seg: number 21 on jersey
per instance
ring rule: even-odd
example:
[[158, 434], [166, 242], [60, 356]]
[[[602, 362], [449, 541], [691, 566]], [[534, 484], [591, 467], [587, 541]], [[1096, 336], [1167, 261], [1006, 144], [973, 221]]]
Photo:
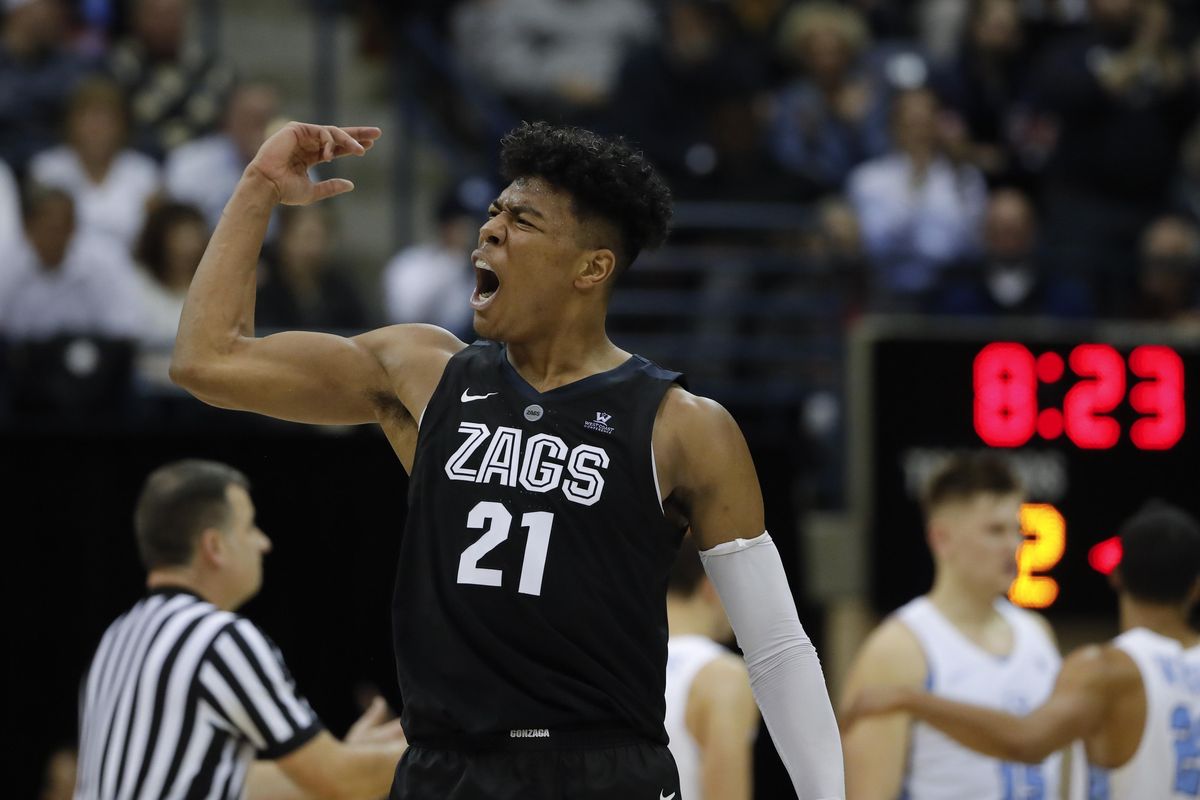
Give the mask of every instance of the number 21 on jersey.
[[[512, 515], [502, 503], [481, 500], [468, 514], [467, 527], [471, 529], [484, 529], [483, 535], [461, 553], [459, 562], [457, 583], [497, 587], [502, 586], [503, 570], [478, 566], [479, 561], [488, 553], [507, 540], [513, 521]], [[518, 589], [523, 594], [540, 596], [544, 569], [554, 517], [549, 511], [526, 512], [521, 519], [521, 526], [529, 529]]]

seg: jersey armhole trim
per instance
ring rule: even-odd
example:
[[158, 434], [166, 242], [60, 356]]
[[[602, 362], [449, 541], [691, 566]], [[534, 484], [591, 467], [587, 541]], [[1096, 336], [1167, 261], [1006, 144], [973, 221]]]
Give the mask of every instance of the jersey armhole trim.
[[665, 509], [662, 497], [654, 448], [654, 440], [652, 434], [650, 444], [651, 473], [653, 477], [655, 496], [661, 512], [665, 515]]

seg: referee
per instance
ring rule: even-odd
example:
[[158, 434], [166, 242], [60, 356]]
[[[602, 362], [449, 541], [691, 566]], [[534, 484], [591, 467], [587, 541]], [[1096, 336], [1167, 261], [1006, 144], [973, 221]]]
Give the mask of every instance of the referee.
[[148, 476], [134, 514], [140, 557], [148, 573], [148, 595], [112, 624], [102, 638], [81, 691], [81, 742], [75, 800], [108, 800], [112, 798], [243, 798], [252, 762], [257, 758], [275, 762], [255, 769], [253, 785], [290, 788], [323, 797], [368, 798], [386, 795], [405, 743], [397, 722], [380, 726], [377, 706], [343, 744], [327, 732], [298, 690], [277, 649], [255, 625], [233, 612], [260, 590], [263, 554], [270, 550], [270, 541], [256, 525], [247, 479], [237, 471], [220, 463], [192, 460], [168, 464]]

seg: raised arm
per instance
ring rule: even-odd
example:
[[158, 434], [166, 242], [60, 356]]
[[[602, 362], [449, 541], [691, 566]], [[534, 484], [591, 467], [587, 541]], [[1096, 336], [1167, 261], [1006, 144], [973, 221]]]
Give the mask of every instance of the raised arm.
[[880, 688], [864, 690], [850, 709], [848, 724], [856, 726], [862, 717], [904, 712], [929, 724], [972, 750], [1007, 761], [1037, 763], [1076, 740], [1091, 738], [1100, 731], [1111, 703], [1120, 693], [1115, 683], [1124, 682], [1129, 671], [1114, 663], [1114, 654], [1101, 647], [1089, 646], [1073, 653], [1064, 663], [1050, 698], [1027, 716], [1019, 716], [994, 709], [951, 701], [924, 692], [898, 688]]
[[345, 424], [372, 422], [397, 413], [397, 402], [415, 419], [432, 393], [446, 360], [464, 345], [447, 332], [427, 326], [394, 326], [351, 338], [321, 333], [290, 332], [256, 338], [254, 316], [257, 262], [272, 210], [277, 203], [304, 205], [353, 190], [351, 182], [339, 178], [313, 183], [307, 174], [314, 165], [347, 155], [363, 155], [381, 133], [377, 128], [346, 128], [290, 123], [267, 140], [245, 172], [224, 211], [190, 287], [182, 316], [171, 366], [171, 379], [203, 401], [220, 407], [251, 411], [298, 422]]
[[718, 404], [673, 388], [664, 400], [654, 432], [656, 462], [660, 467], [660, 484], [671, 506], [686, 517], [701, 549], [705, 569], [718, 592], [744, 654], [754, 696], [800, 800], [839, 800], [844, 797], [844, 777], [838, 729], [817, 655], [800, 622], [778, 552], [764, 528], [764, 513], [760, 487], [745, 440], [731, 416]]

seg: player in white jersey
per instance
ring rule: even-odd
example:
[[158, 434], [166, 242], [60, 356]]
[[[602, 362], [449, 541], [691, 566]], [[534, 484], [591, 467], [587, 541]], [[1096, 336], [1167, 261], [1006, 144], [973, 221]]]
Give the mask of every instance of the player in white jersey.
[[[1018, 480], [1005, 461], [991, 454], [952, 457], [932, 478], [923, 496], [927, 538], [936, 567], [931, 592], [910, 602], [888, 618], [869, 636], [848, 673], [842, 707], [851, 708], [864, 690], [879, 687], [898, 687], [1021, 713], [1038, 706], [1050, 693], [1061, 661], [1051, 631], [1041, 616], [1011, 606], [1003, 597], [1016, 575], [1016, 553], [1023, 540], [1019, 517], [1023, 494]], [[898, 715], [866, 721], [843, 733], [848, 800], [1049, 800], [1059, 797], [1061, 762], [1051, 754], [1029, 766], [973, 753], [925, 724]]]
[[1082, 739], [1090, 766], [1089, 779], [1072, 785], [1072, 797], [1093, 800], [1178, 800], [1200, 797], [1200, 637], [1189, 624], [1189, 614], [1200, 598], [1200, 524], [1181, 509], [1154, 502], [1121, 527], [1122, 562], [1110, 578], [1119, 595], [1122, 634], [1108, 644], [1085, 646], [1068, 657], [1049, 700], [1023, 717], [903, 689], [880, 689], [864, 692], [845, 720], [852, 727], [861, 716], [903, 712], [924, 721], [981, 753], [1022, 762], [1035, 762], [1069, 743]]
[[665, 725], [669, 738], [669, 747], [678, 767], [680, 794], [685, 800], [751, 800], [753, 783], [752, 766], [754, 737], [758, 730], [759, 716], [743, 660], [717, 643], [730, 637], [733, 633], [717, 592], [704, 572], [697, 549], [690, 536], [684, 539], [668, 582], [667, 611], [669, 629]]

